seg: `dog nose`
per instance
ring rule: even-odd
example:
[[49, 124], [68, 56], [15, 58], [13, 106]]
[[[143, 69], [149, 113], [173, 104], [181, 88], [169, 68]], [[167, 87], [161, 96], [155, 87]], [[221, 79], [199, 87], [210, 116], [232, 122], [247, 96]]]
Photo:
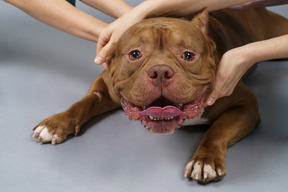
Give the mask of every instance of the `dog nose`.
[[147, 73], [148, 77], [154, 81], [155, 82], [161, 82], [163, 83], [168, 82], [169, 79], [173, 78], [173, 77], [175, 73], [173, 69], [170, 66], [166, 65], [155, 65], [149, 69]]

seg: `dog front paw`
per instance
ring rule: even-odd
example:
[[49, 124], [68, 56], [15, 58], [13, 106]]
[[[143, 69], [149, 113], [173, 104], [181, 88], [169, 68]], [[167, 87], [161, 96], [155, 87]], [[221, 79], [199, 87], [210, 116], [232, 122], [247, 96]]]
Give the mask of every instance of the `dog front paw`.
[[37, 139], [38, 142], [47, 143], [51, 142], [51, 144], [57, 144], [62, 142], [66, 139], [68, 135], [73, 134], [77, 135], [80, 130], [80, 124], [76, 122], [78, 120], [71, 117], [65, 113], [60, 113], [52, 116], [46, 119], [41, 122], [33, 129], [34, 133], [32, 137]]
[[208, 182], [221, 180], [226, 174], [226, 171], [225, 164], [224, 160], [219, 159], [215, 159], [205, 158], [204, 159], [192, 158], [188, 163], [185, 168], [185, 171], [184, 176], [192, 179], [197, 181], [201, 183], [208, 183]]

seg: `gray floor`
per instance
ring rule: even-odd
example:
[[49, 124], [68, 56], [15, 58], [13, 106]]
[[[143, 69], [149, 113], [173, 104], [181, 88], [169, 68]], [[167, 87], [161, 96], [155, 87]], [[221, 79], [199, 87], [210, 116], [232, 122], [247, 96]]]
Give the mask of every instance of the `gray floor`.
[[[145, 192], [206, 191], [237, 191], [241, 192], [246, 191], [287, 191], [288, 187], [288, 108], [288, 61], [278, 61], [261, 63], [256, 70], [245, 80], [250, 88], [254, 90], [258, 97], [263, 120], [261, 125], [248, 137], [229, 149], [226, 160], [228, 174], [222, 181], [204, 186], [183, 177], [184, 167], [195, 149], [203, 134], [203, 127], [197, 127], [179, 130], [173, 135], [167, 136], [153, 135], [147, 132], [139, 123], [134, 121], [130, 122], [121, 110], [97, 117], [94, 121], [88, 124], [80, 136], [72, 137], [62, 144], [54, 146], [48, 144], [44, 145], [36, 142], [32, 137], [32, 128], [41, 120], [52, 114], [62, 111], [83, 96], [93, 80], [103, 69], [92, 62], [95, 55], [95, 44], [63, 33], [49, 27], [31, 18], [12, 6], [0, 1], [0, 158], [0, 185], [1, 191], [10, 192], [56, 191], [85, 192], [95, 191], [104, 192]], [[80, 8], [107, 22], [113, 21], [111, 18], [90, 9], [78, 2]], [[287, 6], [273, 8], [274, 10], [288, 17]]]

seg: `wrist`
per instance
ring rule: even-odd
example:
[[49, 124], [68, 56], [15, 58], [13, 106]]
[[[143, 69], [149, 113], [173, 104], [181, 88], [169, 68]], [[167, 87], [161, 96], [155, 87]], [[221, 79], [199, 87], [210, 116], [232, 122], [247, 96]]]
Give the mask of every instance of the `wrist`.
[[157, 10], [159, 6], [159, 0], [153, 1], [149, 0], [145, 0], [147, 1], [144, 1], [130, 11], [133, 11], [138, 18], [142, 20], [148, 18], [154, 17], [155, 16], [159, 16], [155, 14], [155, 10]]
[[[143, 19], [145, 18], [167, 16], [173, 16], [178, 17], [185, 16], [189, 13], [193, 12], [195, 6], [198, 7], [198, 1], [194, 3], [194, 5], [193, 6], [189, 6], [191, 0], [176, 0], [178, 1], [172, 0], [147, 0], [143, 2], [138, 6], [135, 8], [139, 8], [138, 13], [142, 14]], [[187, 9], [187, 5], [191, 8]], [[197, 8], [196, 9], [198, 12]]]
[[246, 68], [247, 70], [251, 67], [256, 63], [259, 62], [258, 59], [257, 55], [255, 55], [254, 48], [254, 47], [250, 45], [252, 44], [248, 44], [243, 46], [235, 48], [233, 50], [236, 56], [237, 54], [239, 59], [239, 60], [239, 64], [243, 66], [242, 67]]

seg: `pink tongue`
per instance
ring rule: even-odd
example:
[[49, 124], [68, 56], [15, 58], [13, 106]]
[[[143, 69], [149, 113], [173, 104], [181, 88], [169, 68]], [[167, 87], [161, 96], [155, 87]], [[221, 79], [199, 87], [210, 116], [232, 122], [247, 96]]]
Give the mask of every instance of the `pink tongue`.
[[164, 118], [180, 116], [186, 116], [186, 114], [177, 108], [173, 106], [167, 106], [163, 108], [159, 107], [151, 107], [139, 113], [140, 116], [151, 116], [155, 118]]

